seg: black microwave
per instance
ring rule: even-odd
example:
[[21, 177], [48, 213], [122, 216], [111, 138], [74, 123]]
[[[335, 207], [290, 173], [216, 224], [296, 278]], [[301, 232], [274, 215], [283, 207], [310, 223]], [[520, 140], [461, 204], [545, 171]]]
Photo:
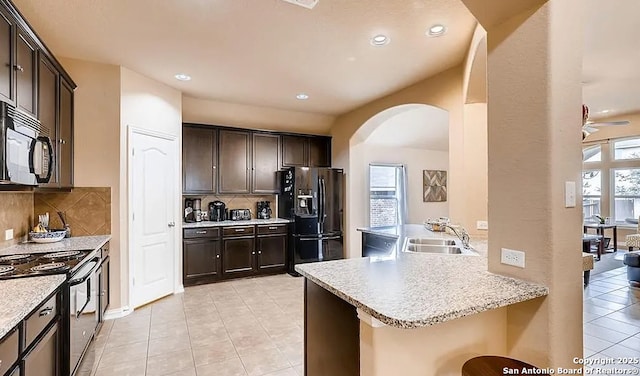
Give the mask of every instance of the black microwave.
[[23, 112], [7, 103], [1, 102], [0, 110], [0, 183], [7, 184], [15, 184], [35, 186], [39, 184], [44, 184], [50, 181], [54, 167], [53, 150], [50, 138], [50, 130], [29, 114]]

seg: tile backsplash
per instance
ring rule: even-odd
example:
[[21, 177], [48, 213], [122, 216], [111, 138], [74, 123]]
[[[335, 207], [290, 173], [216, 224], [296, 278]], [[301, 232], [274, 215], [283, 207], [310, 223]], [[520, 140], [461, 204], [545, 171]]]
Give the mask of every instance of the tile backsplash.
[[[33, 192], [0, 192], [0, 249], [8, 247], [26, 239], [31, 228], [34, 216], [34, 196]], [[13, 229], [13, 240], [5, 240], [6, 230]]]
[[184, 207], [184, 199], [189, 198], [201, 198], [202, 211], [206, 211], [210, 202], [218, 200], [224, 202], [227, 209], [251, 209], [252, 219], [256, 219], [257, 203], [259, 201], [271, 201], [272, 217], [277, 217], [277, 208], [276, 195], [208, 195], [206, 196], [183, 196], [182, 206]]
[[111, 188], [93, 187], [75, 188], [70, 192], [50, 192], [42, 193], [37, 191], [34, 195], [34, 207], [32, 213], [36, 219], [38, 214], [43, 214], [49, 211], [50, 219], [50, 228], [63, 228], [62, 222], [57, 213], [59, 211], [64, 212], [68, 223], [71, 229], [72, 236], [102, 235], [111, 234]]

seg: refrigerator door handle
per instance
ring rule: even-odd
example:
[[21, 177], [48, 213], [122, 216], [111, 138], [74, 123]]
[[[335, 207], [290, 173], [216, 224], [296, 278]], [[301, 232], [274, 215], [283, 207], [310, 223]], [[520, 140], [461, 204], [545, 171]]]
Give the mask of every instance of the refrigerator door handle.
[[335, 236], [323, 237], [322, 240], [338, 240], [342, 238], [342, 236], [338, 235], [339, 236]]
[[321, 211], [319, 221], [320, 219], [320, 223], [324, 224], [325, 219], [326, 215], [326, 190], [325, 181], [323, 177], [319, 177], [320, 193], [320, 203]]

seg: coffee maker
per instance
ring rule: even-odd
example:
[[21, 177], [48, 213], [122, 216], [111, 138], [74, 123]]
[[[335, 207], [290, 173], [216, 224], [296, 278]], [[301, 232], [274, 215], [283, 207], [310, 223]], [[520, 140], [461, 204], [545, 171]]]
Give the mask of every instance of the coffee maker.
[[260, 219], [270, 219], [271, 217], [272, 211], [270, 207], [270, 201], [260, 201], [258, 202], [257, 203], [257, 218]]
[[220, 201], [214, 201], [210, 202], [208, 206], [209, 218], [210, 221], [222, 221], [226, 220], [226, 206], [224, 202]]

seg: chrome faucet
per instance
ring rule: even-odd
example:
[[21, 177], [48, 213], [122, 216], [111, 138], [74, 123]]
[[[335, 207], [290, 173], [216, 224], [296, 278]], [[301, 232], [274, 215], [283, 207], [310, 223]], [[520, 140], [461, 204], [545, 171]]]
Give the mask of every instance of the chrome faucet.
[[454, 226], [448, 223], [446, 224], [442, 224], [443, 227], [451, 229], [454, 233], [461, 241], [465, 249], [470, 249], [470, 243], [469, 245], [470, 237], [467, 231], [461, 226]]

